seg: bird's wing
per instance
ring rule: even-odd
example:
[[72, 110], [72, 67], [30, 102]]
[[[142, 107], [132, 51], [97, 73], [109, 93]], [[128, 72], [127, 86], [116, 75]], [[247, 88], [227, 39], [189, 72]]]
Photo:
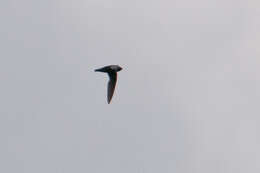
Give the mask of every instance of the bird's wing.
[[116, 84], [117, 80], [117, 73], [115, 72], [110, 72], [109, 74], [108, 72], [109, 78], [109, 79], [107, 91], [107, 100], [108, 104], [110, 103], [111, 99], [112, 99]]

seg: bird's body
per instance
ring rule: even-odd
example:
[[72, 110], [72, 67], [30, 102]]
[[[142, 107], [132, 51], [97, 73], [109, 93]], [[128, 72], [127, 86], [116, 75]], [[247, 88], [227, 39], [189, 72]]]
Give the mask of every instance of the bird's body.
[[107, 90], [107, 100], [108, 104], [110, 103], [113, 96], [113, 95], [115, 88], [117, 80], [117, 72], [121, 71], [123, 69], [120, 66], [116, 65], [108, 65], [110, 66], [106, 66], [95, 70], [95, 72], [103, 72], [108, 74], [109, 78], [109, 80]]

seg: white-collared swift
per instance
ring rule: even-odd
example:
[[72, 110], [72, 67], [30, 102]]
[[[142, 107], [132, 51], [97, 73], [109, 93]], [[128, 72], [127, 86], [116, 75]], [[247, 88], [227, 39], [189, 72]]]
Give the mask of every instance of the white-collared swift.
[[121, 71], [122, 69], [123, 68], [117, 65], [109, 65], [98, 69], [95, 69], [95, 72], [103, 72], [108, 74], [109, 78], [109, 80], [107, 88], [107, 100], [108, 104], [111, 102], [115, 88], [117, 80], [117, 72]]

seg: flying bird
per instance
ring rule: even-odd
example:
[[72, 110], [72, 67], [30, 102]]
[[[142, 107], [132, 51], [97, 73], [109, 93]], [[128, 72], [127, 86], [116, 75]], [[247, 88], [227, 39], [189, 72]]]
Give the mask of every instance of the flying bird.
[[116, 65], [108, 65], [110, 66], [106, 66], [98, 69], [95, 69], [95, 72], [103, 72], [108, 74], [109, 78], [109, 80], [107, 88], [107, 100], [108, 104], [110, 103], [113, 96], [113, 95], [115, 88], [117, 80], [117, 72], [121, 71], [123, 69], [120, 66]]

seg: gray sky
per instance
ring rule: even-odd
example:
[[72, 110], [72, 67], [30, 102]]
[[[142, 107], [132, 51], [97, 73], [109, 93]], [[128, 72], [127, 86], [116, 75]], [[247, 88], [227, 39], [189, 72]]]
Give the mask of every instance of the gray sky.
[[[9, 173], [87, 173], [160, 173], [243, 173], [247, 172], [256, 173], [260, 172], [260, 139], [259, 135], [260, 95], [260, 32], [260, 2], [256, 0], [164, 0], [160, 1], [136, 0], [123, 1], [117, 0], [47, 0], [43, 1], [27, 0], [23, 1], [13, 0], [5, 0], [0, 2], [0, 46], [0, 106], [0, 172]], [[105, 74], [93, 73], [94, 69], [109, 64], [120, 64], [124, 69], [120, 73], [114, 97], [110, 106], [106, 102], [106, 86], [108, 78]]]

